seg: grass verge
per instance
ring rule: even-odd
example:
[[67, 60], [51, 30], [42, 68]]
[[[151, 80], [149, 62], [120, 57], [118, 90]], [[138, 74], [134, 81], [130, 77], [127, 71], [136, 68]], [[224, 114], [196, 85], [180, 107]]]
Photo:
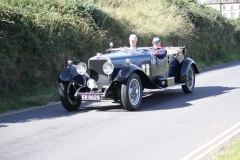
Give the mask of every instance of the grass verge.
[[0, 104], [0, 113], [2, 113], [8, 111], [22, 108], [26, 108], [32, 106], [36, 106], [45, 105], [51, 102], [59, 101], [59, 95], [57, 85], [52, 87], [37, 89], [32, 89], [29, 93], [29, 89], [27, 92], [19, 91], [15, 91], [9, 92], [11, 91], [5, 91], [7, 92], [6, 95], [11, 95], [11, 97], [1, 97]]
[[217, 155], [216, 156], [213, 160], [240, 160], [240, 137], [228, 145], [223, 148], [221, 152]]

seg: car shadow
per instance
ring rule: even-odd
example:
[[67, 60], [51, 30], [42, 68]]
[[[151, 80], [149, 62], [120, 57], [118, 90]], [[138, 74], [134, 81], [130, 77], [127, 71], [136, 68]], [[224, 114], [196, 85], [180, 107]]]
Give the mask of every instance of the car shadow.
[[[177, 89], [171, 89], [161, 92], [149, 94], [143, 96], [141, 105], [139, 109], [133, 112], [142, 112], [160, 110], [166, 110], [186, 107], [190, 107], [191, 105], [190, 101], [198, 100], [204, 98], [218, 96], [224, 94], [226, 94], [232, 90], [239, 89], [239, 87], [232, 87], [212, 86], [207, 87], [196, 87], [193, 93], [189, 94], [184, 94], [181, 88]], [[57, 104], [50, 106], [34, 109], [0, 117], [0, 128], [7, 127], [7, 125], [2, 123], [16, 123], [20, 122], [22, 123], [27, 122], [33, 120], [48, 119], [52, 119], [60, 117], [68, 117], [74, 115], [93, 111], [96, 112], [128, 112], [123, 107], [120, 101], [115, 102], [111, 101], [95, 102], [84, 102], [78, 110], [69, 112], [64, 109], [61, 104]]]
[[137, 111], [141, 111], [160, 110], [166, 110], [179, 108], [188, 107], [192, 105], [190, 102], [196, 100], [204, 99], [205, 98], [218, 96], [224, 94], [226, 94], [232, 90], [237, 89], [239, 89], [239, 87], [230, 87], [214, 86], [210, 86], [208, 87], [196, 87], [193, 93], [187, 94], [183, 93], [182, 89], [177, 89], [167, 90], [167, 91], [154, 94], [147, 96], [143, 99], [141, 108]]
[[[163, 91], [147, 94], [143, 96], [140, 108], [136, 111], [133, 112], [138, 112], [156, 110], [166, 110], [179, 108], [188, 107], [192, 105], [192, 104], [188, 102], [192, 101], [202, 99], [204, 98], [217, 96], [228, 93], [230, 91], [235, 89], [239, 89], [239, 87], [229, 87], [215, 86], [212, 86], [208, 87], [196, 87], [193, 93], [187, 94], [183, 93], [181, 87], [178, 89], [169, 89], [165, 91]], [[95, 110], [100, 111], [117, 112], [121, 112], [126, 111], [123, 107], [120, 100], [119, 102], [114, 102], [119, 105], [97, 106], [101, 103], [99, 103], [96, 105], [90, 107], [86, 106], [82, 111], [88, 111]]]

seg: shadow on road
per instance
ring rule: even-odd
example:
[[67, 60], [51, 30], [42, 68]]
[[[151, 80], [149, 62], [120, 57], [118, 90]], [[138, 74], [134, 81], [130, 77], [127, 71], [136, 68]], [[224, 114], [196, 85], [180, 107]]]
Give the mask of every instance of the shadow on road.
[[[198, 100], [204, 98], [218, 96], [224, 94], [226, 94], [232, 90], [240, 88], [238, 87], [232, 87], [213, 86], [209, 87], [196, 87], [193, 93], [189, 94], [184, 94], [181, 88], [177, 89], [165, 90], [167, 91], [146, 95], [142, 100], [141, 106], [138, 111], [133, 112], [142, 112], [158, 110], [166, 110], [186, 107], [190, 107], [191, 105], [190, 101]], [[87, 102], [82, 104], [83, 106], [79, 110], [71, 112], [66, 111], [61, 104], [58, 104], [50, 106], [31, 110], [22, 112], [0, 117], [0, 128], [8, 126], [4, 125], [1, 125], [1, 123], [10, 123], [27, 122], [33, 120], [49, 119], [61, 117], [66, 117], [78, 114], [80, 115], [91, 111], [100, 112], [128, 112], [122, 108], [120, 100], [119, 102], [107, 101], [102, 102]]]
[[166, 110], [178, 108], [188, 107], [192, 105], [190, 101], [198, 100], [210, 97], [215, 97], [224, 94], [226, 94], [232, 90], [237, 89], [239, 89], [239, 87], [228, 87], [216, 86], [213, 86], [209, 87], [196, 87], [193, 93], [189, 94], [184, 94], [182, 90], [180, 89], [167, 90], [167, 91], [151, 95], [143, 99], [141, 108], [139, 111], [159, 110]]

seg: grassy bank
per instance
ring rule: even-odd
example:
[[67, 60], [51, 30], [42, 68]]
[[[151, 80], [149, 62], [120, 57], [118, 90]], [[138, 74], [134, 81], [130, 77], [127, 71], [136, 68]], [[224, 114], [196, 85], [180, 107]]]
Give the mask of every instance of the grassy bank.
[[240, 158], [240, 136], [239, 138], [228, 145], [225, 146], [222, 150], [222, 152], [217, 155], [216, 156], [216, 157], [212, 159], [214, 160], [239, 160]]
[[215, 64], [219, 64], [234, 61], [240, 59], [240, 34], [239, 29], [240, 23], [223, 18], [218, 12], [208, 7], [203, 6], [189, 0], [154, 0], [144, 1], [122, 0], [91, 0], [87, 1], [79, 0], [0, 0], [0, 63], [2, 64], [0, 70], [0, 112], [17, 108], [25, 107], [33, 105], [41, 105], [51, 101], [58, 101], [58, 84], [57, 80], [58, 74], [65, 65], [68, 59], [70, 59], [76, 62], [82, 61], [86, 62], [88, 58], [98, 52], [102, 52], [107, 48], [110, 41], [114, 42], [115, 47], [128, 45], [128, 35], [135, 32], [139, 37], [138, 46], [150, 46], [153, 37], [158, 36], [161, 38], [165, 46], [171, 45], [174, 46], [188, 45], [188, 53], [197, 63], [199, 68], [208, 67]]

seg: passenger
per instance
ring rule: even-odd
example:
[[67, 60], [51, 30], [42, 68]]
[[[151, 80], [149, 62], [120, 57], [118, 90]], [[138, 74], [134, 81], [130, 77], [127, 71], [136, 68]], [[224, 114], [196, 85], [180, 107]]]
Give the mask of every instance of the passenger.
[[153, 55], [160, 59], [162, 59], [166, 57], [167, 53], [167, 51], [161, 43], [161, 42], [160, 38], [156, 37], [155, 37], [152, 42], [153, 46], [153, 51], [154, 49]]
[[137, 37], [135, 34], [131, 34], [129, 37], [129, 41], [130, 47], [128, 48], [133, 49], [137, 49], [137, 44], [136, 46], [138, 38]]

